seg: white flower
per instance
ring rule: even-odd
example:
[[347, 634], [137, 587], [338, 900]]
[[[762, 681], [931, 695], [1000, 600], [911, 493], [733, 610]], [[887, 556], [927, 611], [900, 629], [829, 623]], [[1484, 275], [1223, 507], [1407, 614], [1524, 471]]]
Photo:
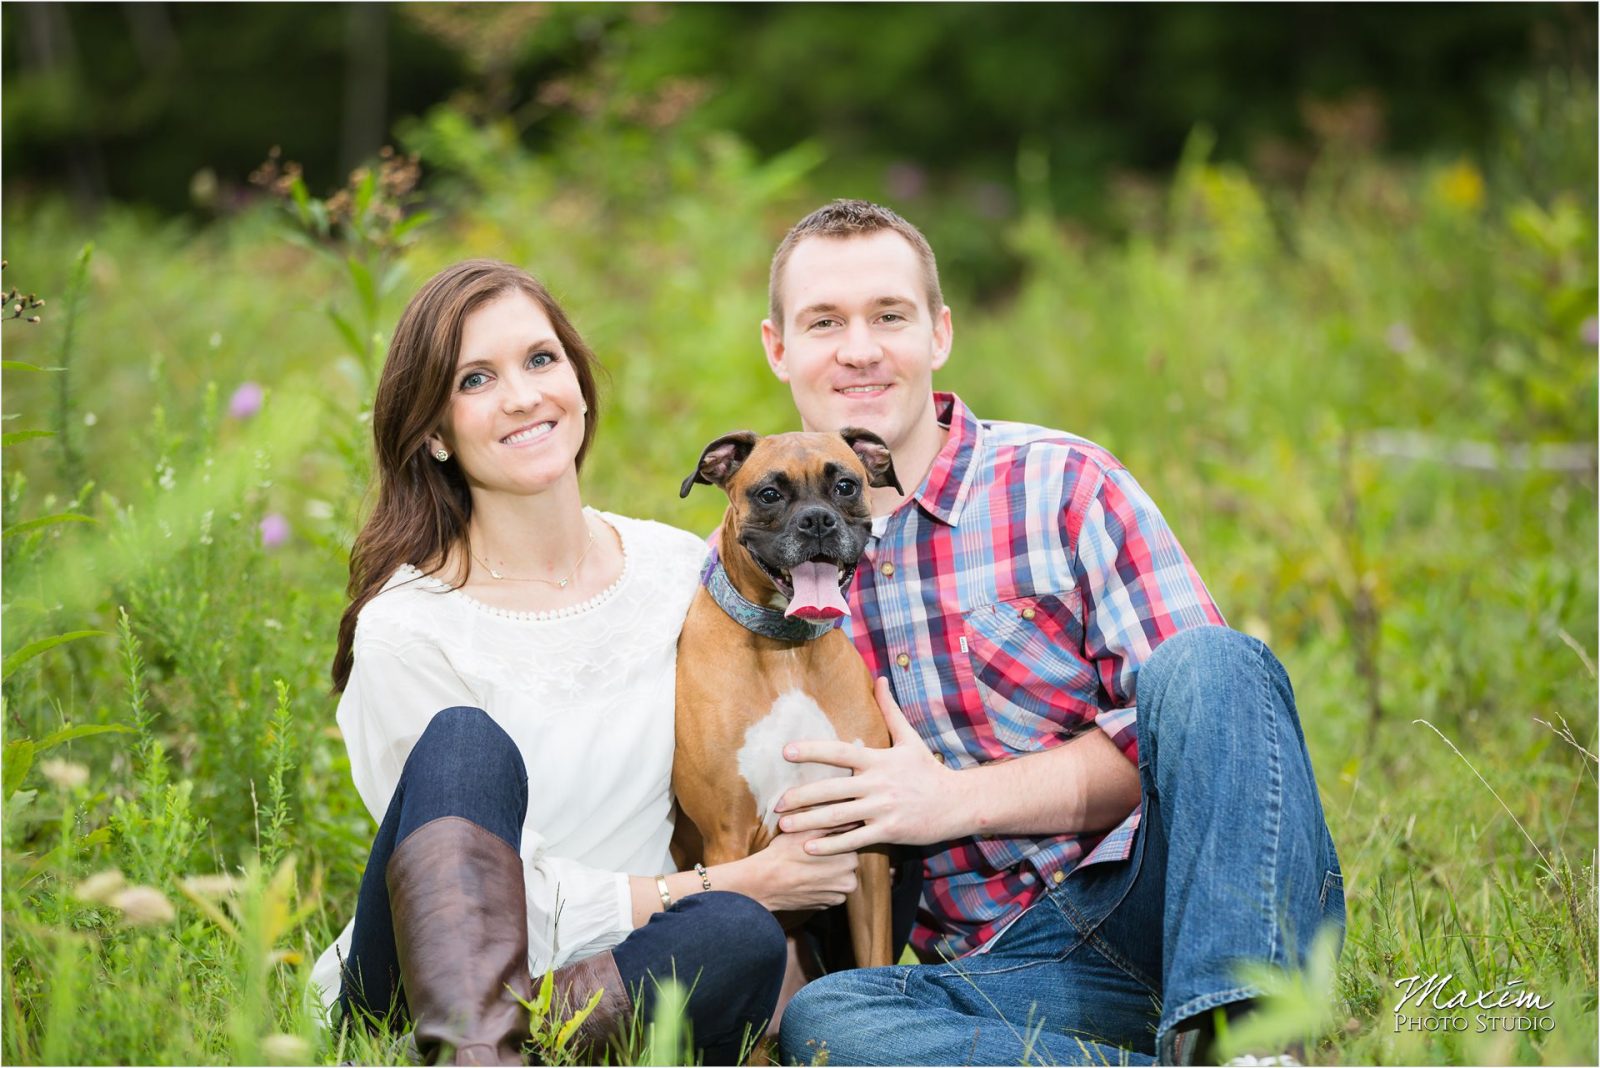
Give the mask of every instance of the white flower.
[[120, 870], [110, 869], [94, 874], [79, 884], [73, 892], [75, 897], [86, 902], [101, 904], [109, 903], [110, 899], [126, 885], [125, 877]]
[[171, 922], [176, 916], [173, 906], [159, 890], [148, 886], [137, 885], [124, 888], [111, 898], [110, 904], [121, 910], [125, 921], [133, 925], [155, 925]]
[[87, 784], [90, 773], [85, 765], [60, 759], [50, 759], [40, 763], [40, 772], [47, 780], [60, 789], [68, 791], [75, 790]]
[[237, 882], [233, 876], [220, 873], [211, 875], [198, 875], [185, 878], [182, 883], [185, 888], [198, 896], [213, 897], [222, 896], [233, 893], [237, 887]]
[[297, 1035], [282, 1033], [266, 1036], [262, 1041], [262, 1051], [269, 1061], [279, 1064], [310, 1064], [311, 1046], [305, 1039]]

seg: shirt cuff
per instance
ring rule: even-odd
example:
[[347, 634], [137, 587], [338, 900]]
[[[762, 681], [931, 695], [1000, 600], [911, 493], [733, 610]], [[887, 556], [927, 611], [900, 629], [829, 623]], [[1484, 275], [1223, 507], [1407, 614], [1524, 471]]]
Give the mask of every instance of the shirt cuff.
[[1137, 706], [1130, 706], [1123, 708], [1111, 709], [1100, 712], [1095, 718], [1095, 725], [1107, 734], [1120, 751], [1133, 763], [1138, 764]]

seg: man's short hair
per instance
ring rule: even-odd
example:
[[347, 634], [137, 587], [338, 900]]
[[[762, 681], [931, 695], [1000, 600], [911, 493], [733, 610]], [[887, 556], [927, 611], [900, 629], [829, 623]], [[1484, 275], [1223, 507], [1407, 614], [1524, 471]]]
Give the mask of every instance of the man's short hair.
[[803, 240], [814, 237], [845, 239], [889, 231], [899, 234], [912, 246], [921, 264], [925, 291], [930, 313], [936, 316], [944, 305], [935, 257], [930, 245], [919, 229], [891, 209], [861, 199], [838, 199], [808, 214], [788, 232], [779, 245], [772, 260], [769, 278], [769, 317], [780, 332], [784, 329], [781, 289], [782, 275], [795, 247]]

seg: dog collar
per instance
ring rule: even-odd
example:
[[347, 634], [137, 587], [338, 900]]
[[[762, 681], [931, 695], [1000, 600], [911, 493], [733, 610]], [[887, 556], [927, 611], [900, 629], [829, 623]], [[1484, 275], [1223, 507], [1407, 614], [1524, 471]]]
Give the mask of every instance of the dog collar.
[[739, 593], [727, 575], [717, 551], [713, 549], [701, 578], [702, 584], [727, 615], [746, 629], [760, 636], [782, 641], [805, 642], [818, 638], [837, 628], [843, 619], [817, 623], [785, 616], [781, 611], [754, 603]]

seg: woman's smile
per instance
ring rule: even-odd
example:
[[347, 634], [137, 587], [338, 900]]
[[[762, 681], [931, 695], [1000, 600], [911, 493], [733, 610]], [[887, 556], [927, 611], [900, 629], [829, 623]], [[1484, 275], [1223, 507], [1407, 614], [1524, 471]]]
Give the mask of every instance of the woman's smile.
[[500, 439], [501, 443], [513, 447], [521, 447], [538, 443], [547, 438], [556, 425], [556, 420], [548, 420], [525, 425]]

